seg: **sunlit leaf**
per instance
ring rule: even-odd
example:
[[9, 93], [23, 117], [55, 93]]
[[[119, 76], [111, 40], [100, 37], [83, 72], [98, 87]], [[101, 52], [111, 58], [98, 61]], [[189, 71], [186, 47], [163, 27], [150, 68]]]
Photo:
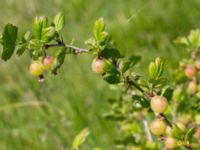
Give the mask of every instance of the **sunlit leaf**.
[[74, 138], [72, 148], [74, 150], [78, 149], [85, 141], [89, 134], [90, 133], [88, 128], [87, 128], [83, 130]]
[[54, 23], [56, 32], [57, 31], [59, 31], [63, 29], [65, 24], [65, 17], [64, 16], [61, 12], [59, 13], [54, 17]]

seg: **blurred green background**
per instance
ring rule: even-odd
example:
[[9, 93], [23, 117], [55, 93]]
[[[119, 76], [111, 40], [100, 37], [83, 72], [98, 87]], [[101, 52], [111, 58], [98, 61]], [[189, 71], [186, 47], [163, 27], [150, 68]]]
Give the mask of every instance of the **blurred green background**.
[[[58, 150], [69, 149], [74, 136], [81, 130], [86, 127], [90, 128], [91, 134], [84, 146], [85, 149], [90, 149], [96, 146], [99, 146], [107, 150], [114, 150], [112, 142], [117, 135], [116, 125], [112, 122], [103, 120], [102, 114], [109, 109], [106, 99], [112, 97], [115, 91], [111, 91], [106, 83], [102, 80], [100, 76], [94, 74], [89, 67], [93, 58], [85, 54], [80, 56], [67, 56], [64, 67], [60, 70], [59, 75], [55, 77], [49, 75], [44, 84], [38, 84], [37, 79], [29, 75], [28, 68], [30, 61], [27, 56], [20, 57], [15, 57], [6, 63], [2, 61], [0, 63], [0, 144], [0, 150]], [[0, 0], [0, 29], [2, 29], [7, 22], [13, 23], [20, 27], [20, 33], [22, 34], [31, 27], [33, 18], [37, 15], [46, 15], [51, 18], [58, 12], [63, 12], [66, 16], [66, 27], [63, 33], [66, 42], [70, 43], [73, 38], [75, 39], [74, 44], [81, 47], [85, 47], [84, 42], [92, 33], [92, 28], [94, 21], [100, 17], [104, 17], [107, 24], [107, 29], [113, 36], [116, 45], [124, 55], [128, 55], [135, 54], [143, 56], [141, 63], [136, 69], [140, 70], [141, 74], [145, 75], [149, 61], [153, 60], [157, 56], [161, 56], [166, 62], [166, 69], [165, 74], [169, 76], [169, 80], [174, 77], [170, 74], [180, 58], [188, 55], [185, 51], [173, 44], [173, 40], [179, 35], [184, 35], [188, 33], [190, 29], [200, 27], [200, 0], [98, 0]]]

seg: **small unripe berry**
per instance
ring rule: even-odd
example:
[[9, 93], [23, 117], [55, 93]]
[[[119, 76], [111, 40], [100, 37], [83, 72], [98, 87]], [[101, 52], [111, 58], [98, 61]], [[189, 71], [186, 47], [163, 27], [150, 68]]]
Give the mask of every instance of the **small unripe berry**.
[[151, 109], [156, 113], [161, 113], [165, 112], [168, 106], [168, 102], [166, 98], [162, 96], [154, 96], [151, 100]]
[[195, 63], [195, 67], [198, 69], [200, 69], [200, 60], [196, 60]]
[[35, 76], [39, 76], [43, 74], [44, 70], [44, 66], [41, 61], [37, 60], [38, 61], [34, 61], [30, 64], [29, 69], [30, 74], [34, 75]]
[[188, 85], [187, 92], [190, 94], [195, 94], [197, 90], [197, 83], [194, 81], [190, 81]]
[[45, 69], [49, 70], [52, 69], [52, 68], [54, 64], [54, 57], [52, 56], [49, 56], [45, 57], [45, 58], [43, 62]]
[[166, 130], [166, 125], [164, 121], [160, 119], [155, 119], [150, 125], [150, 129], [152, 133], [158, 136], [159, 136], [164, 134]]
[[175, 139], [171, 137], [167, 137], [165, 141], [165, 147], [169, 149], [174, 149], [176, 146], [176, 140]]
[[102, 74], [105, 72], [104, 69], [104, 68], [106, 64], [105, 59], [94, 59], [92, 63], [92, 69], [95, 73]]
[[187, 66], [185, 70], [185, 75], [189, 78], [190, 78], [194, 77], [197, 73], [196, 69], [195, 68], [191, 66]]

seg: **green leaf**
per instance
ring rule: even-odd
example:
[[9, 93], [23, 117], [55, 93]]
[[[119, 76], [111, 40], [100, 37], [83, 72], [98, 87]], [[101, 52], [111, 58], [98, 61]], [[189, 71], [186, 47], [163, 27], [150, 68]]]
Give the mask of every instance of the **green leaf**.
[[141, 57], [139, 56], [132, 56], [127, 60], [122, 60], [120, 63], [120, 69], [122, 73], [124, 73], [128, 70], [134, 67], [141, 59]]
[[123, 137], [122, 139], [116, 140], [113, 142], [117, 145], [121, 144], [126, 146], [127, 145], [133, 144], [136, 145], [137, 143], [137, 142], [134, 136], [130, 135]]
[[59, 13], [54, 17], [54, 23], [56, 32], [57, 31], [59, 31], [63, 29], [65, 24], [65, 17], [64, 16], [61, 12]]
[[200, 29], [195, 29], [197, 30], [191, 30], [191, 31], [188, 37], [189, 42], [193, 45], [191, 46], [200, 47]]
[[161, 95], [165, 97], [166, 97], [166, 98], [168, 101], [172, 98], [173, 94], [173, 89], [169, 87], [166, 87], [162, 89], [162, 91]]
[[40, 56], [41, 57], [44, 57], [45, 55], [45, 53], [43, 49], [41, 47], [40, 49], [30, 50], [31, 54], [31, 56], [34, 60], [38, 60]]
[[118, 72], [115, 65], [113, 64], [112, 60], [106, 60], [106, 64], [104, 66], [104, 71], [107, 73], [113, 74], [117, 74]]
[[172, 133], [173, 137], [175, 137], [177, 139], [182, 140], [182, 132], [180, 128], [175, 124], [173, 126], [173, 132]]
[[80, 148], [80, 147], [85, 141], [89, 134], [90, 133], [88, 128], [87, 128], [83, 130], [74, 138], [73, 142], [72, 149], [75, 150], [79, 148]]
[[184, 82], [188, 81], [188, 79], [185, 74], [184, 70], [182, 68], [178, 68], [180, 69], [176, 70], [175, 80], [176, 84], [184, 83]]
[[189, 140], [187, 141], [191, 141], [194, 134], [195, 134], [196, 130], [194, 128], [190, 128], [186, 133], [184, 139], [185, 141]]
[[135, 99], [140, 105], [141, 103], [142, 107], [148, 108], [149, 106], [150, 108], [150, 103], [147, 99], [142, 96], [137, 95], [133, 95], [132, 97], [134, 101]]
[[32, 36], [30, 31], [27, 31], [24, 35], [24, 39], [25, 41], [29, 41], [30, 40]]
[[182, 44], [188, 46], [189, 44], [188, 39], [185, 37], [178, 37], [174, 42], [178, 44]]
[[98, 19], [95, 23], [95, 24], [93, 28], [93, 33], [95, 38], [98, 42], [100, 44], [104, 42], [105, 42], [108, 37], [108, 33], [104, 31], [105, 29], [105, 24], [103, 18]]
[[103, 19], [102, 18], [98, 19], [95, 23], [93, 27], [93, 36], [95, 36], [91, 38], [84, 43], [88, 45], [91, 47], [90, 50], [91, 51], [93, 52], [93, 55], [98, 56], [99, 56], [100, 52], [106, 48], [107, 46], [108, 48], [108, 44], [111, 39], [111, 38], [108, 33], [104, 31], [105, 29], [105, 24]]
[[97, 20], [94, 25], [93, 30], [94, 36], [97, 38], [99, 34], [100, 33], [104, 31], [105, 27], [105, 23], [103, 18], [101, 18]]
[[37, 39], [34, 39], [30, 40], [28, 44], [28, 48], [31, 49], [37, 50], [41, 48], [43, 46], [43, 42], [42, 44], [41, 41]]
[[93, 38], [89, 38], [89, 39], [85, 41], [85, 44], [92, 47], [92, 48], [95, 47], [96, 47], [96, 42], [94, 38], [92, 37]]
[[[22, 40], [17, 43], [19, 43], [16, 48], [16, 52], [17, 50], [16, 54], [19, 56], [20, 56], [24, 53], [27, 48], [28, 50], [28, 46], [30, 49], [29, 45], [30, 47], [30, 43], [34, 44], [31, 42], [36, 41], [37, 41], [34, 45], [36, 44], [36, 46], [40, 45], [40, 42], [38, 45], [39, 40], [36, 40], [36, 39], [32, 41], [32, 39], [31, 41], [32, 35], [30, 31], [27, 31], [24, 35], [22, 39], [20, 39]], [[38, 50], [40, 48], [39, 46]], [[31, 48], [33, 48], [32, 46]]]
[[167, 79], [163, 77], [160, 77], [156, 79], [152, 79], [152, 77], [149, 81], [153, 86], [155, 88], [160, 88], [166, 85], [167, 81]]
[[4, 29], [3, 34], [2, 41], [3, 45], [3, 49], [2, 58], [4, 61], [7, 61], [12, 55], [15, 49], [16, 44], [17, 40], [18, 32], [18, 28], [15, 26], [11, 24], [7, 24]]
[[113, 98], [109, 98], [108, 100], [107, 98], [107, 102], [110, 104], [114, 104], [117, 100]]
[[66, 48], [61, 48], [63, 49], [60, 49], [56, 55], [55, 59], [55, 63], [53, 68], [52, 71], [53, 74], [56, 74], [58, 69], [61, 67], [64, 62], [65, 58]]
[[42, 31], [42, 37], [41, 38], [43, 43], [47, 43], [51, 41], [54, 37], [56, 32], [55, 33], [55, 28], [53, 27], [46, 27], [48, 28], [44, 28]]
[[25, 44], [21, 44], [16, 47], [17, 52], [15, 53], [19, 56], [21, 56], [23, 54], [27, 47], [27, 43], [23, 43]]
[[136, 65], [141, 59], [141, 57], [139, 56], [131, 56], [129, 59], [130, 63], [130, 67], [132, 67]]
[[109, 34], [108, 33], [104, 31], [104, 32], [99, 33], [98, 40], [99, 44], [101, 45], [105, 45], [106, 43], [109, 39]]
[[120, 82], [120, 78], [119, 74], [113, 74], [107, 73], [103, 75], [103, 79], [110, 84], [116, 84]]
[[33, 24], [34, 30], [34, 34], [36, 39], [41, 39], [42, 37], [43, 28], [46, 28], [47, 26], [48, 21], [47, 17], [43, 16], [37, 16], [34, 21], [34, 26]]
[[114, 59], [121, 58], [122, 57], [120, 53], [117, 49], [113, 48], [105, 48], [105, 49], [101, 51], [100, 56], [104, 57], [102, 58], [110, 59]]
[[159, 78], [162, 74], [164, 70], [164, 63], [160, 58], [156, 58], [154, 62], [151, 62], [148, 69], [149, 69], [149, 72], [150, 78], [155, 79]]
[[34, 26], [33, 24], [34, 30], [34, 34], [36, 39], [41, 40], [42, 40], [43, 43], [45, 43], [49, 42], [54, 38], [55, 34], [55, 28], [53, 26], [47, 27], [48, 21], [47, 17], [43, 16], [39, 16], [41, 17], [36, 17], [34, 21]]

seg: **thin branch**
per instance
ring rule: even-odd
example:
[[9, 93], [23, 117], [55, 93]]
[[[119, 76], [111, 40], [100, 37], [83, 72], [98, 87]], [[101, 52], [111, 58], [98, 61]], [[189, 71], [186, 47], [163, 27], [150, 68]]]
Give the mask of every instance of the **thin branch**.
[[138, 85], [133, 81], [127, 77], [127, 80], [128, 84], [133, 86], [137, 89], [143, 94], [146, 92]]
[[78, 55], [76, 54], [87, 53], [89, 52], [89, 50], [77, 47], [75, 47], [75, 46], [62, 43], [57, 43], [59, 44], [47, 44], [44, 46], [46, 50], [47, 49], [54, 47], [60, 47], [67, 48], [72, 50], [72, 53]]
[[141, 92], [147, 99], [148, 100], [152, 99], [151, 98], [151, 96], [149, 96], [149, 94], [144, 91], [139, 85], [128, 77], [127, 76], [127, 81], [129, 85], [133, 86]]
[[149, 127], [147, 120], [145, 120], [147, 119], [143, 120], [143, 122], [145, 129], [146, 135], [149, 142], [153, 142], [153, 140]]
[[172, 124], [168, 119], [162, 112], [160, 115], [160, 117], [162, 117], [168, 125], [172, 128], [173, 128], [173, 125]]
[[65, 48], [69, 48], [73, 50], [74, 54], [88, 53], [89, 51], [89, 50], [81, 48], [76, 47], [71, 45], [65, 45]]

